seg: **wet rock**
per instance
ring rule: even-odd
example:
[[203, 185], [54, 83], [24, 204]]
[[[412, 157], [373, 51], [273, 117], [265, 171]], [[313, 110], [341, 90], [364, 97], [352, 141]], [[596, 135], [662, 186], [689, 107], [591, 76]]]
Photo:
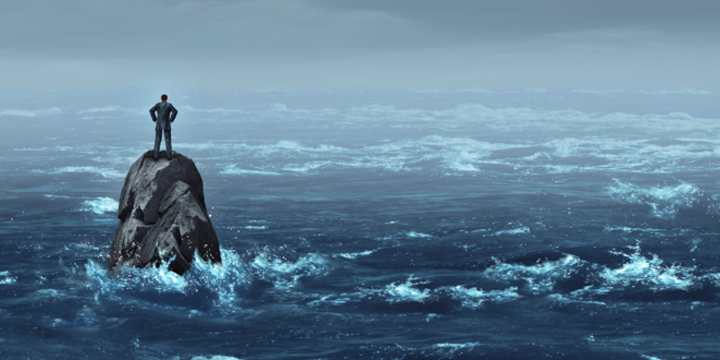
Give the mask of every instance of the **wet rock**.
[[173, 160], [168, 160], [162, 151], [158, 160], [153, 159], [153, 151], [148, 151], [132, 165], [126, 177], [119, 201], [118, 217], [120, 221], [110, 251], [108, 272], [113, 273], [119, 272], [123, 266], [133, 266], [143, 268], [159, 265], [170, 260], [169, 269], [181, 275], [190, 268], [196, 251], [203, 260], [220, 264], [221, 258], [217, 236], [212, 225], [205, 205], [202, 179], [193, 161], [177, 152], [173, 152]]

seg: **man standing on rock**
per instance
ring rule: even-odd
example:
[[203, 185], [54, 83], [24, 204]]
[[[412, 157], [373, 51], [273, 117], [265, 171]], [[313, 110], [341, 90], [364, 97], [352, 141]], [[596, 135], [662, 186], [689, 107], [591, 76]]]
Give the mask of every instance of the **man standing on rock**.
[[162, 101], [158, 103], [150, 109], [150, 114], [156, 126], [156, 133], [154, 147], [154, 158], [156, 161], [159, 157], [159, 151], [162, 134], [164, 131], [166, 148], [166, 154], [168, 159], [172, 159], [171, 132], [171, 125], [174, 121], [178, 111], [174, 108], [172, 104], [167, 102], [168, 96], [164, 94], [160, 97]]

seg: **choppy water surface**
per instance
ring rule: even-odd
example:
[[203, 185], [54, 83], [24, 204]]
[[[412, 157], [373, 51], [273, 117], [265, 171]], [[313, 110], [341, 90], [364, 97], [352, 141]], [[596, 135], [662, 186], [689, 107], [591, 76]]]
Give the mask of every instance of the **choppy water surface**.
[[160, 269], [128, 269], [120, 276], [106, 276], [107, 256], [117, 223], [117, 200], [126, 173], [133, 161], [152, 146], [153, 127], [147, 111], [156, 101], [133, 93], [3, 95], [0, 109], [0, 357], [44, 359], [423, 359], [528, 358], [650, 359], [719, 358], [720, 284], [720, 185], [716, 179], [720, 148], [720, 121], [716, 112], [717, 94], [708, 92], [552, 91], [527, 90], [518, 92], [304, 93], [171, 94], [171, 101], [180, 111], [173, 133], [174, 149], [193, 159], [204, 178], [207, 205], [220, 240], [224, 264], [216, 267], [198, 262], [184, 278]]

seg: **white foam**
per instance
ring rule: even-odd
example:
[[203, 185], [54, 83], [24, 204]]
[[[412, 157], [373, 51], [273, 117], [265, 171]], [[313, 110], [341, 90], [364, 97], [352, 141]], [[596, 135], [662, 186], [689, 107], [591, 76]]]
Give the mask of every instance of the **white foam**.
[[235, 288], [243, 285], [249, 281], [250, 277], [239, 255], [232, 251], [221, 249], [222, 264], [211, 264], [204, 261], [196, 253], [191, 269], [182, 276], [168, 270], [169, 261], [159, 267], [153, 267], [142, 269], [127, 266], [123, 268], [120, 275], [107, 275], [107, 269], [91, 260], [85, 265], [87, 278], [93, 283], [98, 291], [95, 296], [96, 300], [101, 296], [115, 297], [120, 293], [127, 290], [142, 291], [146, 289], [152, 289], [161, 293], [178, 293], [186, 295], [192, 294], [201, 288], [206, 289], [218, 295], [218, 301], [215, 303], [220, 309], [234, 311], [238, 309]]
[[661, 218], [673, 218], [677, 213], [679, 209], [690, 205], [697, 200], [700, 191], [695, 185], [684, 182], [676, 186], [654, 187], [643, 188], [631, 183], [625, 183], [614, 178], [615, 184], [607, 188], [607, 192], [614, 198], [623, 203], [630, 203], [645, 204], [650, 206], [652, 210], [652, 215]]
[[370, 255], [376, 251], [374, 250], [368, 250], [368, 251], [353, 253], [340, 253], [336, 255], [348, 259], [355, 259], [359, 256], [366, 256]]
[[435, 348], [449, 348], [455, 350], [466, 348], [470, 348], [478, 346], [482, 345], [481, 344], [477, 342], [469, 342], [467, 343], [441, 343], [435, 344], [430, 347]]
[[517, 235], [528, 234], [530, 233], [530, 229], [526, 226], [522, 226], [517, 228], [505, 230], [498, 231], [493, 234], [494, 236], [507, 235]]
[[480, 307], [485, 301], [502, 302], [506, 302], [515, 300], [521, 297], [517, 292], [517, 287], [511, 287], [504, 290], [499, 290], [483, 291], [482, 289], [478, 290], [477, 288], [467, 288], [459, 285], [457, 286], [443, 288], [450, 293], [453, 298], [461, 300], [463, 307], [476, 308]]
[[14, 109], [0, 110], [0, 117], [5, 116], [28, 117], [46, 116], [61, 113], [60, 109], [56, 107], [51, 108], [39, 110], [30, 110]]
[[613, 252], [613, 254], [627, 257], [630, 261], [619, 268], [615, 269], [604, 268], [599, 274], [605, 282], [605, 286], [618, 287], [634, 286], [640, 284], [647, 286], [651, 289], [656, 291], [667, 290], [686, 290], [693, 285], [696, 278], [693, 274], [694, 268], [675, 265], [669, 266], [665, 266], [663, 261], [653, 253], [651, 259], [641, 255], [639, 246], [635, 246], [635, 253], [629, 254], [618, 252]]
[[238, 358], [230, 356], [218, 355], [212, 355], [208, 356], [196, 356], [191, 359], [193, 360], [243, 360]]
[[413, 287], [420, 284], [426, 284], [429, 282], [421, 282], [411, 276], [403, 283], [392, 282], [379, 292], [384, 295], [389, 302], [423, 302], [427, 300], [431, 297], [431, 289], [420, 290]]
[[277, 172], [257, 170], [246, 169], [236, 168], [235, 165], [230, 165], [220, 172], [220, 174], [227, 175], [267, 175], [276, 176], [281, 174]]
[[101, 107], [95, 107], [84, 110], [79, 111], [78, 114], [89, 113], [110, 112], [115, 112], [121, 109], [121, 107], [117, 106], [107, 105], [109, 106]]
[[657, 233], [663, 230], [659, 229], [645, 228], [633, 228], [625, 226], [605, 226], [604, 231], [608, 232], [613, 231], [620, 231], [629, 233], [630, 232], [648, 232]]
[[107, 212], [113, 212], [117, 211], [119, 206], [119, 202], [111, 198], [107, 197], [99, 197], [93, 200], [88, 200], [84, 201], [82, 206], [81, 211], [85, 211], [92, 212], [96, 214], [101, 215]]
[[48, 194], [43, 194], [43, 197], [48, 198], [52, 201], [55, 199], [68, 199], [71, 197], [69, 196], [64, 195]]
[[15, 283], [17, 279], [13, 277], [10, 276], [10, 272], [8, 271], [4, 271], [0, 272], [0, 285], [6, 285]]
[[680, 94], [689, 95], [709, 95], [714, 94], [710, 91], [690, 89], [662, 90], [635, 90], [619, 89], [597, 90], [578, 89], [571, 92], [578, 93], [601, 95], [628, 94], [659, 95], [676, 95]]
[[643, 354], [640, 354], [642, 358], [650, 360], [664, 360], [658, 357], [651, 356]]
[[406, 232], [405, 234], [407, 237], [416, 238], [429, 238], [434, 237], [431, 235], [419, 232], [411, 231], [410, 232]]
[[578, 257], [573, 255], [567, 254], [556, 261], [548, 261], [535, 265], [528, 266], [519, 264], [498, 263], [486, 269], [482, 275], [493, 279], [512, 280], [523, 280], [527, 282], [529, 289], [535, 293], [551, 291], [556, 280], [570, 275], [578, 271], [580, 266], [585, 262]]
[[195, 108], [188, 106], [182, 106], [181, 109], [184, 109], [192, 112], [209, 113], [240, 113], [245, 112], [245, 111], [241, 109], [237, 109], [215, 108], [205, 109], [199, 108]]
[[46, 172], [50, 174], [75, 173], [87, 173], [96, 174], [108, 179], [124, 178], [126, 175], [115, 170], [106, 168], [101, 168], [90, 166], [67, 166], [69, 167], [56, 168], [50, 171], [45, 171], [37, 170], [35, 171], [42, 172]]
[[286, 290], [295, 287], [300, 278], [307, 276], [317, 276], [329, 274], [330, 268], [330, 264], [322, 255], [313, 253], [300, 257], [297, 261], [293, 262], [273, 255], [268, 252], [262, 252], [254, 258], [250, 265], [258, 277], [269, 280], [273, 283], [276, 288]]

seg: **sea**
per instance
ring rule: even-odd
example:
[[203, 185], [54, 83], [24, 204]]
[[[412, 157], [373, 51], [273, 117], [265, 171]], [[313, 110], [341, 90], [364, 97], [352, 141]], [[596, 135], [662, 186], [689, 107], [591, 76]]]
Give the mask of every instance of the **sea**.
[[166, 265], [149, 269], [127, 268], [119, 275], [107, 275], [108, 252], [118, 225], [118, 200], [129, 166], [153, 146], [154, 127], [148, 111], [162, 95], [142, 88], [118, 90], [58, 90], [0, 93], [0, 359], [151, 359], [186, 360], [301, 359], [720, 359], [720, 92], [690, 89], [640, 90], [621, 86], [607, 88], [565, 89], [374, 91], [176, 91], [167, 93], [179, 112], [172, 132], [173, 150], [194, 160], [203, 178], [206, 204], [221, 247], [222, 265], [208, 265], [197, 258], [184, 277], [168, 271]]

